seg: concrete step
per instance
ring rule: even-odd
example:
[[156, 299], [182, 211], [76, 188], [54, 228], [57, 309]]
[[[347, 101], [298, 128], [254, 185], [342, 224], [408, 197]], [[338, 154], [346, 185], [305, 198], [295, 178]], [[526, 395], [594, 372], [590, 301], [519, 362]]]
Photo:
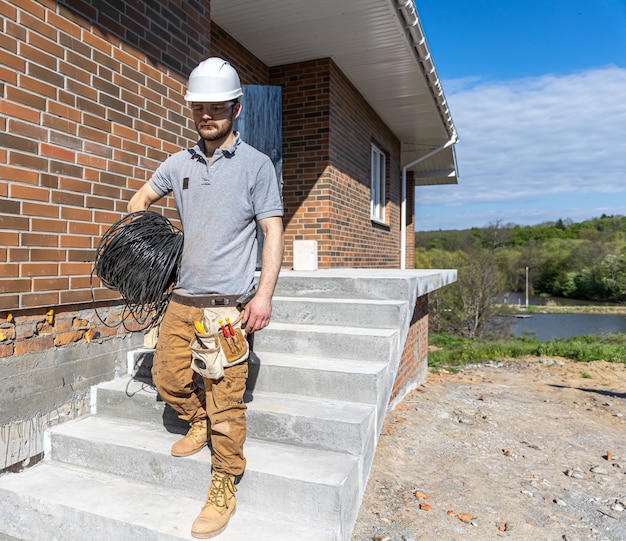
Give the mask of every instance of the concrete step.
[[[290, 394], [269, 393], [256, 390], [246, 394], [248, 426], [248, 436], [267, 440], [355, 454], [359, 454], [369, 448], [369, 439], [365, 435], [373, 431], [377, 419], [375, 405], [307, 397]], [[159, 427], [163, 427], [178, 435], [186, 432], [188, 424], [178, 420], [172, 410], [162, 402], [157, 401], [156, 391], [126, 377], [98, 386], [96, 407], [98, 414], [148, 421]]]
[[163, 426], [169, 431], [176, 434], [185, 434], [189, 427], [188, 423], [179, 420], [175, 412], [161, 399], [152, 383], [151, 379], [138, 379], [127, 376], [101, 383], [92, 390], [92, 411], [98, 414], [152, 423], [156, 426]]
[[[390, 376], [387, 362], [365, 361], [346, 359], [319, 357], [256, 350], [250, 354], [249, 373], [247, 385], [250, 392], [258, 391], [292, 393], [296, 392], [300, 395], [371, 404], [375, 404], [389, 383]], [[137, 350], [130, 356], [128, 373], [148, 384], [152, 384], [151, 372], [153, 356], [153, 350]]]
[[[179, 436], [151, 423], [95, 415], [76, 421], [57, 426], [50, 433], [50, 457], [53, 461], [121, 476], [126, 479], [180, 490], [196, 500], [204, 501], [210, 477], [211, 465], [211, 451], [206, 447], [194, 456], [182, 458], [170, 456], [171, 445]], [[276, 513], [295, 519], [310, 520], [328, 524], [338, 524], [346, 517], [356, 516], [356, 509], [349, 507], [359, 489], [359, 464], [356, 458], [345, 454], [271, 443], [248, 438], [245, 447], [247, 470], [238, 486], [238, 502], [243, 509], [271, 514]]]
[[309, 297], [330, 297], [338, 299], [360, 298], [365, 299], [393, 299], [405, 301], [410, 299], [415, 278], [405, 271], [390, 269], [325, 269], [314, 272], [281, 271], [275, 292], [276, 296]]
[[[191, 540], [190, 530], [192, 522], [204, 504], [204, 498], [190, 497], [186, 491], [166, 486], [153, 485], [111, 474], [52, 462], [45, 462], [18, 474], [7, 474], [0, 479], [0, 522], [4, 533], [23, 540], [89, 541], [170, 541], [184, 539]], [[318, 522], [295, 521], [267, 513], [250, 513], [242, 503], [232, 518], [227, 529], [219, 537], [220, 541], [240, 541], [246, 539], [262, 541], [339, 541], [339, 533]]]
[[276, 393], [297, 393], [304, 396], [374, 405], [376, 409], [377, 425], [375, 431], [378, 435], [387, 409], [388, 399], [388, 391], [391, 387], [393, 375], [388, 363], [371, 361], [301, 356], [282, 353], [255, 351], [250, 358], [248, 386], [254, 391], [258, 390]]
[[251, 437], [311, 448], [344, 452], [354, 455], [369, 454], [372, 450], [372, 446], [375, 436], [376, 411], [374, 406], [342, 401], [332, 401], [281, 393], [271, 393], [256, 391], [248, 405], [248, 433]]
[[[346, 269], [330, 269], [313, 273], [281, 272], [274, 299], [274, 317], [269, 327], [256, 334], [246, 397], [248, 403], [249, 432], [245, 447], [248, 468], [237, 488], [237, 513], [219, 541], [349, 541], [393, 383], [391, 371], [401, 354], [400, 337], [410, 325], [410, 306], [418, 297], [441, 286], [441, 271], [410, 271]], [[6, 474], [0, 477], [0, 529], [4, 535], [23, 540], [46, 539], [65, 541], [118, 539], [122, 541], [190, 539], [190, 525], [204, 503], [210, 478], [211, 456], [208, 447], [188, 458], [171, 457], [170, 446], [189, 428], [158, 396], [149, 374], [152, 351], [144, 350], [128, 355], [129, 370], [137, 374], [101, 384], [92, 393], [92, 411], [98, 414], [53, 427], [46, 438], [44, 462], [19, 474]]]
[[369, 299], [357, 299], [273, 296], [272, 322], [311, 324], [346, 326], [344, 325], [375, 328], [397, 328], [405, 315], [408, 303], [404, 301]]
[[371, 404], [376, 404], [381, 392], [385, 389], [389, 378], [388, 363], [382, 362], [320, 357], [261, 351], [256, 348], [250, 357], [248, 386], [253, 392], [257, 390], [280, 393], [296, 393], [307, 396]]
[[356, 359], [364, 361], [387, 361], [397, 354], [398, 340], [398, 329], [384, 329], [330, 325], [309, 325], [271, 322], [268, 327], [255, 334], [254, 347], [259, 350], [293, 354], [295, 356], [305, 355], [329, 358]]

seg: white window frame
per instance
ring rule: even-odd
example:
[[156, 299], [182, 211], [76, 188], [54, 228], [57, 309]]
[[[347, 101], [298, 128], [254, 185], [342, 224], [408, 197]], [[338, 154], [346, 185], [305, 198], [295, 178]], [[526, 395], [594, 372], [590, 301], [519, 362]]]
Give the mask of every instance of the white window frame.
[[380, 223], [385, 224], [386, 212], [386, 158], [386, 154], [380, 149], [372, 143], [371, 150], [371, 197], [370, 212], [371, 220]]

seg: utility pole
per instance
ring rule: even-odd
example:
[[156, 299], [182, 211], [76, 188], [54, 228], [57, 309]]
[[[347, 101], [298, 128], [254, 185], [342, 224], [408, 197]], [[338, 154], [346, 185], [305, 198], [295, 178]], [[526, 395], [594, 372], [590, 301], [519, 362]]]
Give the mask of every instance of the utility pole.
[[528, 307], [529, 303], [529, 268], [527, 265], [525, 269], [526, 271], [526, 282], [525, 293], [526, 307]]

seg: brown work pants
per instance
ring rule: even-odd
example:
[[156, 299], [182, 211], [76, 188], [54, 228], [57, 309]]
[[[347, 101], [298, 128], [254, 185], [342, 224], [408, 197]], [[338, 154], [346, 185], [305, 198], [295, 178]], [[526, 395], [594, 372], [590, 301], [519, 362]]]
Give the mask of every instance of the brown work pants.
[[186, 306], [171, 300], [161, 323], [152, 369], [153, 380], [160, 395], [177, 413], [180, 418], [190, 423], [207, 418], [209, 423], [210, 442], [213, 450], [212, 462], [214, 471], [236, 475], [242, 474], [247, 463], [242, 451], [246, 436], [246, 405], [243, 400], [248, 374], [248, 361], [224, 369], [224, 377], [219, 380], [204, 379], [204, 390], [199, 384], [200, 376], [190, 368], [191, 358], [190, 343], [194, 335], [194, 322], [201, 319], [203, 312], [202, 308]]

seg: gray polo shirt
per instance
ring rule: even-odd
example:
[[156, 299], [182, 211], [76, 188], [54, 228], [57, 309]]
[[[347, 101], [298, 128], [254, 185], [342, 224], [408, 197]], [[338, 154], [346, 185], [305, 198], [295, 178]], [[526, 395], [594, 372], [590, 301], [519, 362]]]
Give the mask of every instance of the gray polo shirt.
[[238, 134], [230, 148], [216, 150], [210, 162], [204, 153], [204, 146], [200, 142], [192, 148], [178, 152], [161, 164], [148, 183], [161, 197], [172, 191], [183, 227], [184, 241], [179, 277], [175, 287], [178, 293], [194, 295], [234, 295], [246, 292], [253, 284], [257, 258], [256, 222], [265, 218], [283, 216], [283, 209], [274, 167], [269, 157], [243, 142]]

